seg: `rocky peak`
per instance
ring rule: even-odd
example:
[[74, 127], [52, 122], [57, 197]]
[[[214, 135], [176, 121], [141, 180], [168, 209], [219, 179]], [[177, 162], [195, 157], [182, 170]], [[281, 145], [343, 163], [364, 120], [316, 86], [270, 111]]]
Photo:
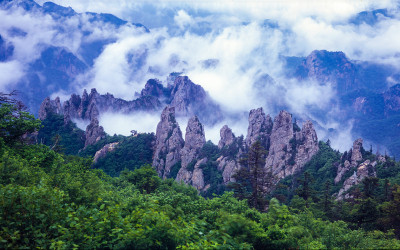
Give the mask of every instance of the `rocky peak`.
[[319, 144], [317, 135], [312, 122], [307, 120], [303, 125], [301, 131], [295, 133], [295, 137], [296, 138], [292, 139], [291, 146], [296, 145], [296, 149], [295, 153], [295, 157], [291, 156], [295, 161], [297, 169], [301, 168], [303, 166], [318, 152], [319, 148]]
[[92, 145], [99, 141], [99, 140], [104, 139], [106, 135], [102, 126], [99, 125], [99, 120], [98, 122], [97, 118], [93, 118], [88, 126], [87, 126], [85, 134], [86, 134], [85, 147], [89, 146], [87, 145]]
[[250, 111], [248, 120], [249, 120], [248, 132], [247, 135], [246, 140], [246, 144], [249, 148], [255, 141], [259, 140], [266, 150], [268, 150], [269, 146], [269, 142], [271, 130], [272, 130], [273, 124], [272, 120], [269, 115], [266, 116], [262, 108], [257, 108], [259, 109], [254, 109]]
[[206, 97], [206, 93], [203, 88], [199, 85], [195, 84], [186, 76], [179, 76], [175, 78], [174, 85], [172, 86], [171, 93], [172, 100], [170, 105], [175, 107], [177, 113], [181, 115], [194, 115], [194, 103], [202, 103]]
[[351, 90], [358, 89], [355, 82], [356, 72], [356, 68], [353, 63], [351, 63], [343, 52], [331, 52], [324, 50], [313, 50], [311, 54], [304, 59], [301, 65], [297, 69], [296, 75], [301, 79], [311, 78], [316, 80], [322, 83], [326, 83], [331, 82], [336, 84], [338, 91], [343, 92]]
[[206, 142], [205, 137], [204, 128], [202, 124], [200, 122], [197, 116], [193, 116], [195, 117], [190, 118], [186, 129], [185, 140], [185, 144], [182, 150], [182, 167], [186, 167], [191, 161], [195, 160], [198, 155], [199, 151], [201, 150], [205, 143]]
[[181, 150], [184, 144], [182, 137], [182, 133], [177, 122], [175, 118], [175, 107], [166, 106], [161, 115], [161, 119], [157, 126], [156, 134], [156, 138], [155, 151], [153, 159], [153, 166], [157, 171], [160, 177], [166, 178], [170, 176], [171, 168], [181, 160]]
[[355, 167], [359, 166], [359, 163], [363, 160], [361, 151], [363, 142], [364, 141], [360, 138], [353, 142], [353, 147], [349, 151], [349, 153], [345, 152], [342, 157], [341, 160], [343, 163], [338, 166], [337, 174], [334, 181], [335, 183], [336, 184], [340, 182], [345, 174], [350, 170]]
[[[199, 168], [201, 164], [200, 162], [205, 162], [208, 160], [206, 158], [199, 161], [199, 157], [200, 151], [206, 142], [205, 139], [204, 127], [200, 122], [197, 116], [193, 116], [195, 117], [190, 118], [187, 125], [185, 137], [185, 142], [184, 146], [181, 151], [181, 168], [178, 173], [176, 179], [178, 181], [183, 181], [188, 184], [193, 184], [195, 181], [198, 189], [203, 188], [204, 184], [200, 185], [202, 181], [198, 181], [204, 178], [203, 177], [202, 170]], [[196, 173], [196, 175], [193, 174]], [[195, 179], [192, 178], [195, 177]]]
[[204, 128], [202, 124], [200, 122], [197, 116], [193, 116], [195, 117], [190, 118], [186, 129], [185, 140], [185, 147], [190, 148], [197, 149], [201, 149], [205, 143], [205, 137]]
[[353, 166], [357, 166], [359, 161], [363, 160], [362, 159], [362, 154], [361, 152], [363, 141], [360, 137], [359, 139], [355, 140], [353, 144], [352, 152], [351, 157], [351, 165]]
[[44, 120], [47, 118], [50, 113], [55, 114], [62, 114], [63, 111], [61, 107], [60, 98], [58, 97], [54, 99], [56, 100], [51, 100], [48, 96], [42, 103], [40, 106], [39, 113], [39, 119], [43, 121]]
[[235, 136], [230, 128], [226, 125], [225, 125], [221, 128], [220, 132], [220, 136], [221, 138], [218, 144], [218, 148], [221, 149], [225, 146], [227, 146], [233, 143], [235, 139]]
[[287, 161], [289, 157], [288, 152], [291, 148], [289, 144], [290, 140], [294, 137], [293, 133], [293, 129], [292, 118], [291, 114], [286, 111], [281, 111], [278, 116], [275, 117], [271, 134], [270, 139], [271, 143], [269, 148], [269, 152], [268, 156], [266, 160], [266, 167], [271, 169], [275, 175], [279, 178], [283, 178], [288, 175], [293, 174], [289, 171], [288, 173], [286, 170]]
[[141, 97], [146, 96], [153, 96], [159, 98], [163, 97], [164, 95], [164, 88], [160, 81], [156, 79], [151, 79], [149, 80], [148, 80], [144, 88], [141, 92]]

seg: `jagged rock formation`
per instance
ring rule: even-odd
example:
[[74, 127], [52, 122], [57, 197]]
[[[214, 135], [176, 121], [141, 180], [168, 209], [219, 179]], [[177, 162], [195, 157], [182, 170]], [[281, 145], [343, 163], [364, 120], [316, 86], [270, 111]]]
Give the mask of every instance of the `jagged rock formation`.
[[116, 148], [118, 144], [119, 146], [119, 142], [113, 142], [115, 143], [111, 143], [107, 144], [102, 148], [96, 152], [94, 157], [93, 160], [94, 163], [97, 163], [98, 160], [106, 156], [107, 154], [108, 153], [113, 152]]
[[239, 151], [234, 150], [233, 155], [230, 151], [233, 149], [239, 149], [239, 145], [238, 138], [236, 138], [231, 129], [225, 124], [220, 131], [220, 136], [221, 138], [218, 144], [218, 147], [220, 150], [227, 149], [227, 151], [224, 155], [220, 156], [217, 160], [218, 166], [218, 171], [222, 172], [223, 182], [225, 184], [229, 183], [230, 181], [234, 181], [233, 175], [239, 168], [238, 159], [239, 155]]
[[153, 158], [153, 166], [157, 171], [160, 177], [166, 178], [170, 176], [171, 169], [175, 164], [179, 164], [181, 160], [181, 151], [184, 145], [184, 142], [182, 138], [182, 133], [177, 122], [175, 118], [175, 108], [167, 106], [163, 111], [161, 115], [161, 120], [157, 126], [156, 135], [155, 152]]
[[343, 93], [347, 91], [353, 90], [358, 88], [358, 84], [356, 80], [356, 68], [354, 64], [347, 59], [346, 55], [342, 52], [331, 52], [324, 50], [314, 50], [311, 54], [304, 59], [302, 63], [297, 69], [296, 75], [297, 75], [299, 79], [304, 79], [308, 78], [316, 80], [322, 83], [326, 83], [330, 82], [336, 84], [337, 92]]
[[346, 193], [349, 189], [355, 185], [360, 184], [364, 178], [369, 177], [376, 177], [375, 167], [377, 163], [376, 161], [375, 161], [371, 163], [370, 160], [366, 160], [358, 166], [356, 171], [354, 171], [353, 175], [344, 181], [343, 185], [339, 192], [337, 196], [338, 200], [345, 199], [347, 199], [351, 197], [348, 193], [346, 195]]
[[139, 111], [154, 112], [161, 109], [163, 103], [169, 104], [170, 107], [175, 107], [175, 115], [188, 116], [192, 116], [196, 115], [201, 118], [202, 116], [209, 123], [213, 123], [221, 119], [222, 115], [218, 106], [210, 98], [201, 86], [195, 84], [186, 76], [175, 76], [173, 84], [165, 88], [157, 79], [149, 79], [137, 100], [127, 101], [117, 98], [108, 93], [104, 95], [99, 94], [96, 89], [92, 89], [89, 95], [85, 89], [81, 96], [74, 94], [71, 95], [70, 99], [63, 103], [62, 108], [59, 99], [53, 100], [46, 98], [43, 102], [39, 114], [39, 118], [43, 120], [47, 117], [48, 112], [64, 115], [64, 122], [65, 124], [76, 119], [91, 121], [96, 118], [99, 121], [100, 115], [107, 112], [128, 114]]
[[[181, 162], [182, 166], [178, 173], [176, 180], [179, 181], [183, 181], [186, 183], [191, 184], [193, 181], [193, 177], [195, 169], [197, 173], [195, 180], [194, 180], [198, 184], [202, 184], [198, 180], [201, 179], [199, 176], [203, 172], [199, 168], [200, 164], [198, 164], [198, 159], [200, 151], [205, 143], [205, 138], [204, 127], [200, 122], [197, 116], [193, 116], [188, 122], [186, 130], [185, 138], [185, 142], [184, 146], [181, 151]], [[206, 162], [208, 159], [201, 159], [199, 162]], [[198, 165], [197, 170], [196, 165]], [[201, 188], [204, 186], [204, 182], [203, 185]]]
[[384, 162], [386, 158], [378, 156], [372, 163], [369, 159], [364, 159], [362, 154], [363, 150], [363, 146], [362, 145], [363, 141], [360, 137], [359, 139], [355, 140], [353, 144], [353, 148], [343, 154], [341, 161], [345, 163], [339, 165], [337, 175], [334, 180], [336, 184], [342, 181], [344, 175], [350, 171], [354, 171], [353, 175], [346, 179], [343, 183], [342, 187], [337, 195], [337, 199], [339, 200], [351, 198], [351, 195], [346, 192], [355, 185], [360, 184], [364, 178], [369, 177], [376, 177], [376, 171], [375, 167], [378, 162]]
[[248, 131], [246, 139], [246, 145], [249, 147], [255, 142], [258, 140], [260, 141], [262, 146], [266, 149], [270, 148], [269, 147], [271, 131], [273, 126], [273, 124], [272, 120], [269, 115], [266, 116], [262, 108], [257, 108], [259, 109], [254, 109], [250, 111], [249, 116], [249, 122]]
[[151, 96], [156, 98], [168, 105], [175, 107], [175, 112], [177, 116], [183, 116], [190, 117], [195, 115], [199, 117], [203, 122], [212, 124], [218, 121], [222, 118], [222, 114], [218, 105], [212, 100], [204, 89], [199, 85], [195, 84], [186, 76], [171, 76], [167, 87], [164, 87], [158, 80], [152, 79], [147, 82], [141, 93], [141, 97]]
[[220, 136], [221, 138], [218, 144], [218, 148], [221, 149], [225, 146], [229, 146], [230, 145], [234, 142], [235, 138], [235, 136], [230, 128], [226, 125], [225, 125], [221, 128], [220, 132]]
[[292, 115], [285, 111], [281, 111], [277, 117], [275, 117], [271, 134], [270, 139], [271, 143], [268, 156], [266, 160], [266, 167], [270, 169], [274, 174], [280, 178], [284, 178], [284, 177], [293, 173], [293, 169], [289, 169], [288, 173], [286, 170], [288, 160], [292, 152], [291, 153], [292, 148], [289, 144], [290, 140], [294, 137], [293, 132]]
[[81, 97], [73, 94], [70, 99], [64, 103], [64, 115], [66, 119], [76, 119], [91, 120], [94, 118], [98, 119], [100, 114], [105, 112], [124, 113], [126, 114], [141, 110], [146, 111], [153, 111], [159, 109], [161, 105], [157, 98], [150, 96], [144, 96], [132, 101], [126, 101], [122, 99], [116, 98], [112, 95], [108, 93], [104, 95], [100, 95], [96, 90], [97, 89], [92, 89], [89, 95], [87, 93], [85, 89]]
[[150, 96], [156, 97], [158, 98], [163, 97], [167, 97], [168, 96], [168, 92], [165, 89], [161, 83], [161, 82], [156, 79], [152, 79], [148, 80], [144, 88], [141, 92], [141, 97]]
[[101, 140], [102, 139], [104, 139], [106, 135], [102, 126], [99, 125], [99, 120], [98, 122], [97, 118], [93, 118], [90, 123], [87, 127], [85, 133], [86, 138], [85, 143], [85, 147], [89, 146], [87, 145], [92, 145]]
[[343, 177], [346, 173], [348, 171], [352, 168], [357, 166], [360, 160], [361, 162], [362, 160], [362, 155], [361, 150], [363, 142], [364, 141], [360, 138], [356, 140], [355, 140], [353, 144], [353, 148], [349, 150], [349, 153], [345, 152], [342, 156], [341, 161], [344, 164], [340, 164], [338, 167], [337, 175], [334, 180], [335, 184], [339, 183]]
[[47, 118], [48, 114], [52, 113], [56, 114], [60, 114], [62, 113], [62, 109], [60, 99], [59, 97], [56, 97], [55, 100], [50, 100], [50, 98], [48, 96], [42, 103], [39, 110], [39, 118], [40, 120], [44, 120]]
[[[293, 148], [295, 143], [297, 149], [293, 153], [296, 155], [291, 157], [294, 159], [295, 164], [295, 168], [293, 173], [306, 164], [319, 150], [317, 134], [311, 121], [306, 121], [303, 125], [301, 131], [295, 133], [295, 135], [291, 142]], [[289, 165], [291, 163], [289, 160]]]
[[[304, 165], [319, 151], [318, 142], [318, 138], [312, 123], [308, 121], [305, 122], [301, 130], [294, 131], [291, 115], [285, 111], [281, 111], [277, 117], [272, 121], [268, 114], [267, 117], [261, 108], [250, 111], [248, 133], [244, 144], [237, 138], [230, 139], [230, 148], [226, 147], [226, 152], [223, 151], [223, 155], [217, 160], [218, 164], [218, 168], [222, 173], [224, 184], [230, 181], [234, 181], [233, 176], [236, 171], [240, 168], [239, 160], [246, 151], [256, 140], [260, 140], [268, 153], [266, 160], [266, 168], [272, 171], [275, 176], [280, 179], [293, 174], [301, 170]], [[219, 145], [226, 145], [226, 133], [230, 135], [229, 130], [225, 127], [221, 129], [221, 138]]]

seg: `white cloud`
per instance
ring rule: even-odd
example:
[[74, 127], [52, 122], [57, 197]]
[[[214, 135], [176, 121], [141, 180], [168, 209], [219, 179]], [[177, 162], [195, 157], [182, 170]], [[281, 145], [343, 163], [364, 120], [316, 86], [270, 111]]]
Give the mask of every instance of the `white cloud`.
[[115, 134], [119, 134], [127, 136], [131, 135], [131, 130], [135, 130], [139, 132], [145, 132], [150, 133], [155, 131], [160, 118], [160, 114], [151, 113], [137, 112], [127, 115], [128, 114], [109, 113], [105, 113], [100, 116], [99, 120], [99, 124], [104, 128], [105, 132], [111, 135]]
[[176, 13], [178, 14], [174, 16], [174, 20], [177, 25], [178, 25], [180, 29], [184, 29], [185, 26], [190, 25], [193, 21], [193, 20], [189, 14], [185, 11], [184, 10], [180, 10]]
[[19, 62], [14, 60], [15, 61], [5, 62], [0, 62], [0, 91], [3, 92], [10, 92], [13, 90], [12, 87], [24, 74], [23, 67]]
[[[169, 12], [168, 27], [152, 30], [148, 34], [128, 25], [118, 29], [101, 23], [89, 24], [87, 15], [63, 20], [61, 25], [48, 16], [27, 14], [22, 11], [10, 13], [0, 10], [0, 33], [5, 34], [9, 28], [15, 26], [27, 32], [27, 37], [7, 37], [16, 46], [14, 58], [21, 63], [0, 65], [0, 73], [14, 69], [17, 73], [13, 76], [9, 75], [0, 80], [0, 86], [5, 86], [21, 77], [23, 66], [38, 57], [45, 44], [66, 47], [73, 52], [77, 52], [82, 42], [108, 38], [116, 39], [114, 43], [108, 45], [96, 60], [92, 69], [78, 77], [76, 88], [80, 94], [83, 88], [96, 88], [100, 94], [108, 92], [125, 99], [132, 99], [135, 92], [139, 92], [149, 77], [165, 80], [170, 72], [183, 72], [194, 82], [201, 85], [228, 114], [240, 114], [261, 106], [268, 112], [276, 112], [275, 107], [288, 106], [291, 112], [315, 119], [325, 128], [332, 128], [343, 131], [331, 139], [333, 147], [347, 148], [352, 142], [350, 124], [342, 127], [336, 123], [337, 107], [330, 106], [335, 93], [330, 85], [320, 85], [314, 82], [299, 82], [283, 77], [281, 55], [305, 56], [315, 49], [342, 51], [351, 59], [379, 61], [400, 66], [400, 21], [398, 17], [382, 19], [374, 27], [364, 24], [359, 26], [347, 23], [350, 17], [361, 11], [387, 7], [392, 9], [398, 1], [364, 1], [354, 0], [322, 1], [318, 0], [300, 1], [238, 1], [234, 0], [198, 1], [173, 1], [163, 0], [134, 2], [126, 0], [107, 1], [103, 0], [55, 0], [59, 4], [73, 7], [76, 11], [107, 12], [136, 23], [137, 13], [154, 17]], [[132, 129], [145, 132], [154, 132], [160, 116], [104, 114], [100, 122], [110, 134], [116, 133], [129, 134]], [[219, 139], [219, 129], [227, 123], [237, 135], [246, 134], [247, 120], [232, 119], [212, 127], [206, 127], [206, 137], [217, 143]], [[310, 112], [310, 108], [326, 111], [326, 120], [319, 120]], [[261, 87], [254, 87], [256, 82], [267, 74], [276, 79], [275, 83], [261, 82]], [[263, 22], [266, 18], [274, 21], [280, 29], [265, 27]], [[213, 67], [205, 68], [202, 63], [210, 58], [218, 62]], [[199, 35], [191, 29], [205, 26], [206, 34]], [[61, 26], [65, 33], [58, 32], [57, 24]], [[172, 32], [176, 26], [180, 28], [180, 32]], [[181, 124], [183, 135], [186, 123]]]

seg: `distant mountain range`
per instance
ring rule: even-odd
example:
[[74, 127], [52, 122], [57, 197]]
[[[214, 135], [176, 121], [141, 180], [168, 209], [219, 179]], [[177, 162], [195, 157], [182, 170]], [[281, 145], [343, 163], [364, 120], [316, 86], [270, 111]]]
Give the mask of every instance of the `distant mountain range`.
[[[324, 50], [315, 50], [306, 57], [298, 57], [282, 56], [287, 79], [295, 79], [300, 82], [313, 81], [322, 86], [330, 85], [337, 95], [327, 107], [310, 108], [311, 118], [318, 128], [318, 121], [326, 121], [328, 111], [334, 107], [338, 110], [335, 114], [337, 122], [344, 123], [353, 121], [352, 133], [363, 138], [382, 150], [386, 149], [393, 155], [400, 156], [400, 84], [400, 72], [395, 68], [388, 65], [365, 61], [353, 61], [342, 52], [332, 52]], [[137, 28], [145, 33], [151, 31], [141, 24], [129, 23], [111, 14], [78, 13], [71, 9], [49, 2], [40, 5], [31, 0], [19, 0], [17, 1], [0, 1], [0, 9], [11, 12], [21, 8], [28, 12], [49, 15], [55, 23], [61, 23], [71, 17], [82, 17], [77, 25], [84, 35], [83, 41], [75, 51], [43, 43], [40, 57], [28, 64], [24, 76], [13, 87], [21, 92], [20, 97], [35, 115], [39, 115], [39, 108], [44, 99], [56, 92], [71, 93], [78, 76], [88, 71], [107, 45], [114, 43], [117, 39], [84, 39], [94, 34], [84, 31], [83, 26], [101, 23], [117, 29], [126, 25]], [[201, 86], [194, 83], [179, 73], [173, 73], [168, 83], [153, 79], [149, 80], [140, 94], [132, 95], [133, 101], [120, 100], [102, 103], [106, 100], [117, 100], [110, 94], [103, 96], [94, 91], [88, 98], [96, 93], [96, 104], [99, 112], [108, 110], [127, 113], [142, 110], [160, 111], [167, 104], [174, 106], [178, 115], [198, 115], [204, 124], [213, 124], [224, 119], [225, 115], [216, 103]], [[27, 36], [26, 31], [10, 26], [6, 34], [0, 34], [0, 62], [8, 62], [14, 59], [14, 44], [6, 37]], [[378, 21], [391, 16], [390, 12], [384, 9], [362, 12], [349, 21], [358, 25], [364, 23], [373, 25]], [[263, 78], [254, 80], [261, 96], [275, 80], [267, 75]], [[270, 100], [276, 113], [285, 108], [296, 117], [302, 117], [281, 101]], [[132, 67], [140, 67], [146, 58], [145, 52], [142, 57], [132, 57]], [[85, 92], [81, 97], [74, 95], [70, 98], [80, 98], [71, 117], [76, 116], [79, 106], [85, 97]], [[205, 69], [219, 63], [214, 58], [203, 62]], [[93, 119], [81, 112], [77, 118], [89, 120]], [[64, 34], [68, 32], [61, 27], [56, 31]], [[128, 106], [122, 108], [122, 102]], [[65, 110], [61, 112], [65, 115]]]

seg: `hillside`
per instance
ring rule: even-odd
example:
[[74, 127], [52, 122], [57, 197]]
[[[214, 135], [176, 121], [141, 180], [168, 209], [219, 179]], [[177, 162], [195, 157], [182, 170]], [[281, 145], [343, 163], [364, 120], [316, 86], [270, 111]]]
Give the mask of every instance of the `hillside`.
[[[164, 248], [170, 249], [181, 248], [243, 248], [247, 249], [286, 248], [399, 248], [400, 244], [391, 229], [398, 230], [396, 218], [400, 188], [397, 184], [399, 164], [388, 157], [378, 172], [378, 178], [394, 177], [387, 179], [383, 188], [375, 188], [381, 181], [371, 178], [363, 182], [363, 186], [358, 192], [358, 198], [344, 203], [330, 198], [328, 184], [320, 196], [310, 182], [319, 166], [338, 159], [338, 152], [333, 151], [327, 144], [320, 143], [320, 150], [305, 167], [308, 171], [296, 182], [300, 184], [289, 206], [281, 204], [276, 198], [269, 199], [267, 211], [259, 211], [250, 207], [245, 200], [240, 201], [235, 198], [237, 193], [230, 192], [208, 199], [202, 198], [193, 187], [178, 183], [171, 179], [161, 179], [149, 164], [134, 171], [124, 170], [119, 177], [111, 177], [100, 170], [91, 169], [91, 159], [60, 154], [43, 145], [26, 145], [22, 135], [40, 128], [40, 122], [26, 112], [22, 112], [6, 98], [1, 104], [0, 113], [1, 136], [0, 141], [0, 191], [1, 195], [0, 212], [1, 221], [0, 244], [1, 248], [74, 248], [131, 248], [135, 249]], [[362, 151], [362, 157], [374, 158], [373, 154]]]

